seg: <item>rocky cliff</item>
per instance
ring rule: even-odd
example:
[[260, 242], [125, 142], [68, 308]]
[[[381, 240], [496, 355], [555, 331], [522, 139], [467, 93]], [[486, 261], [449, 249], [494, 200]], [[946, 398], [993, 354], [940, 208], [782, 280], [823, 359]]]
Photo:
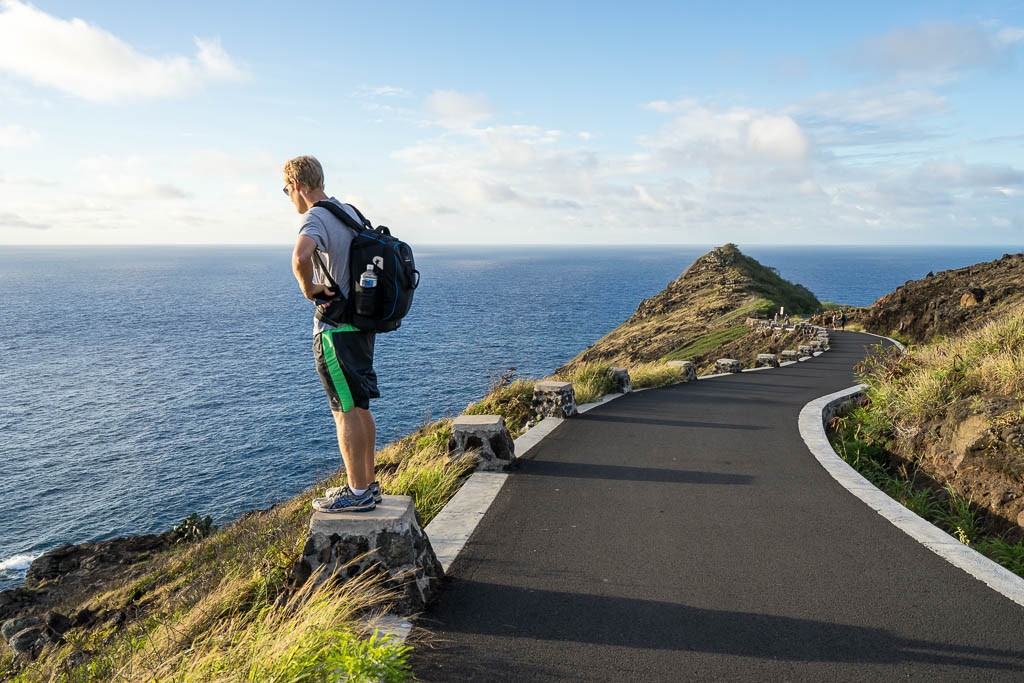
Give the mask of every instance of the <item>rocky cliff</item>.
[[909, 282], [877, 300], [862, 319], [865, 330], [879, 334], [892, 335], [916, 343], [927, 342], [938, 336], [948, 336], [974, 327], [1000, 313], [1024, 302], [1024, 254], [1007, 254], [998, 260], [928, 275], [922, 279]]
[[877, 438], [886, 449], [940, 489], [949, 486], [970, 499], [973, 507], [1005, 522], [1010, 539], [1024, 539], [1024, 363], [1024, 254], [1005, 255], [999, 260], [935, 274], [909, 282], [875, 302], [862, 319], [865, 329], [879, 334], [893, 335], [913, 343], [907, 355], [867, 367], [862, 375], [869, 385], [872, 399], [869, 409]]

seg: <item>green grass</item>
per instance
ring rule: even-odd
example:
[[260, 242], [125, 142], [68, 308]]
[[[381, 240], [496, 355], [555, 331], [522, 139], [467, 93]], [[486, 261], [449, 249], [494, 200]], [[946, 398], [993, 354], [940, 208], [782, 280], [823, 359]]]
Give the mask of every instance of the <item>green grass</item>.
[[[789, 282], [778, 275], [777, 271], [773, 268], [763, 265], [756, 260], [740, 253], [737, 262], [737, 267], [751, 278], [749, 290], [772, 302], [777, 306], [783, 306], [788, 313], [811, 313], [817, 310], [821, 305], [813, 293], [802, 285]], [[732, 244], [728, 244], [723, 249], [733, 249], [738, 253], [738, 248]]]
[[[22, 668], [0, 661], [4, 679], [23, 681], [71, 680], [272, 681], [336, 680], [341, 672], [350, 680], [408, 680], [407, 649], [376, 637], [362, 625], [367, 614], [384, 609], [390, 594], [368, 576], [341, 582], [327, 581], [314, 590], [310, 581], [297, 591], [290, 583], [291, 569], [301, 552], [307, 533], [311, 498], [326, 485], [343, 480], [341, 473], [291, 500], [267, 510], [251, 513], [221, 529], [212, 529], [202, 518], [189, 520], [208, 536], [175, 546], [150, 561], [135, 579], [96, 595], [81, 605], [99, 613], [126, 614], [124, 625], [108, 622], [91, 629], [71, 629], [63, 645], [44, 652], [39, 661]], [[425, 524], [430, 521], [458, 489], [475, 466], [472, 457], [449, 458], [447, 448], [452, 420], [440, 420], [387, 447], [378, 454], [378, 478], [385, 493], [411, 495]], [[75, 652], [88, 653], [84, 663], [69, 660]]]
[[674, 367], [670, 367], [662, 363], [646, 363], [630, 367], [629, 370], [632, 384], [634, 388], [653, 388], [666, 386], [682, 382], [685, 376], [681, 369]]
[[697, 338], [682, 347], [670, 352], [663, 357], [662, 361], [679, 360], [689, 360], [702, 357], [725, 344], [738, 338], [749, 332], [750, 328], [744, 324], [730, 327], [723, 330], [718, 330]]
[[611, 364], [605, 363], [586, 363], [577, 365], [555, 376], [558, 380], [572, 383], [576, 402], [580, 404], [595, 402], [603, 396], [612, 392], [614, 387], [611, 377]]
[[944, 418], [950, 406], [962, 401], [976, 401], [991, 397], [1001, 397], [1024, 402], [1024, 310], [1017, 310], [966, 334], [911, 348], [906, 354], [880, 350], [857, 367], [860, 379], [868, 385], [867, 394], [873, 410], [865, 416], [864, 429], [870, 437], [883, 440], [902, 434], [913, 433], [926, 423]]
[[532, 419], [533, 415], [532, 399], [535, 380], [521, 378], [513, 380], [507, 378], [496, 382], [491, 391], [484, 399], [471, 405], [466, 409], [465, 414], [470, 415], [500, 415], [504, 417], [506, 426], [514, 439], [525, 431], [527, 423]]

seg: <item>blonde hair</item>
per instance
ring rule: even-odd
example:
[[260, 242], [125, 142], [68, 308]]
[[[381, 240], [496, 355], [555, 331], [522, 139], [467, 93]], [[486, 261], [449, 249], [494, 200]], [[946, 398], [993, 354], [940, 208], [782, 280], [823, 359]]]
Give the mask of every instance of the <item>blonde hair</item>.
[[314, 156], [299, 156], [286, 162], [283, 169], [285, 178], [290, 182], [294, 182], [302, 189], [308, 191], [324, 188], [324, 172], [320, 163]]

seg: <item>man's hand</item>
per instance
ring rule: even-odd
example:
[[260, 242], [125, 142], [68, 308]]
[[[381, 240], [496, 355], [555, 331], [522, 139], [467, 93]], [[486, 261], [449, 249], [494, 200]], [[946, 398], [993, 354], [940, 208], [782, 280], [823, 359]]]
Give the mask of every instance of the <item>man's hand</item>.
[[321, 284], [316, 284], [311, 287], [311, 291], [307, 294], [307, 298], [314, 302], [320, 306], [326, 306], [337, 295], [329, 286]]

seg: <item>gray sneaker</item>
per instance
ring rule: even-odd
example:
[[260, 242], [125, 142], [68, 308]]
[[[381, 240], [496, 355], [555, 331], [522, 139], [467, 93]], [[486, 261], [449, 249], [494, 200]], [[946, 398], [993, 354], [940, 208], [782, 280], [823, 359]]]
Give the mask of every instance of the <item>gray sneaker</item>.
[[315, 510], [328, 513], [357, 512], [369, 511], [374, 509], [376, 505], [372, 493], [368, 490], [361, 496], [354, 495], [346, 485], [337, 495], [314, 499], [311, 504]]
[[[380, 487], [378, 482], [374, 481], [370, 485], [368, 490], [372, 495], [375, 503], [382, 503], [382, 496]], [[343, 490], [348, 488], [346, 484], [345, 486], [332, 487], [325, 491], [325, 497], [332, 498], [341, 494]]]

